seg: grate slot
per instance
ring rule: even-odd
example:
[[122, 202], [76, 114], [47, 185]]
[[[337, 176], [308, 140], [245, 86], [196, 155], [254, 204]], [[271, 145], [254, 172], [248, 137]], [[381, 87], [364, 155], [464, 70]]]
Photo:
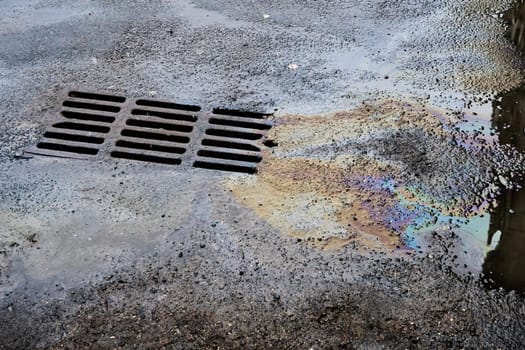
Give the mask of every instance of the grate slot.
[[104, 142], [104, 138], [89, 136], [71, 134], [55, 132], [46, 132], [44, 135], [45, 138], [64, 140], [85, 143], [101, 144]]
[[91, 148], [87, 147], [67, 145], [63, 144], [47, 142], [41, 142], [37, 144], [37, 148], [58, 151], [74, 153], [93, 155], [95, 155], [98, 153], [98, 149]]
[[111, 102], [122, 103], [126, 101], [126, 98], [120, 96], [116, 96], [101, 94], [91, 93], [76, 91], [71, 91], [68, 95], [69, 97], [78, 98], [97, 100]]
[[190, 141], [189, 137], [176, 135], [171, 135], [152, 132], [139, 131], [135, 130], [128, 129], [124, 129], [121, 133], [122, 136], [145, 139], [153, 140], [168, 141], [176, 143], [181, 143], [186, 144]]
[[251, 122], [228, 119], [211, 118], [209, 121], [210, 124], [222, 125], [227, 126], [231, 126], [243, 128], [262, 130], [267, 130], [271, 128], [271, 125], [260, 123], [255, 123]]
[[215, 139], [207, 139], [209, 138], [202, 140], [202, 145], [206, 146], [210, 146], [222, 148], [235, 149], [242, 150], [259, 152], [260, 150], [259, 148], [254, 145], [246, 143], [242, 143], [230, 141], [226, 141]]
[[134, 109], [131, 112], [132, 115], [136, 115], [151, 116], [158, 117], [164, 119], [183, 121], [194, 122], [197, 120], [197, 117], [193, 115], [184, 114], [180, 113], [171, 113], [152, 110]]
[[141, 99], [136, 101], [136, 104], [140, 106], [156, 107], [160, 108], [171, 109], [177, 109], [191, 111], [196, 112], [201, 110], [200, 106], [188, 105], [160, 101], [150, 100]]
[[107, 133], [110, 131], [110, 127], [104, 126], [85, 124], [81, 123], [67, 122], [62, 122], [60, 123], [54, 124], [53, 127], [63, 129], [79, 130], [84, 131], [88, 131], [100, 133]]
[[63, 102], [63, 106], [68, 107], [82, 109], [86, 109], [102, 111], [110, 112], [115, 113], [119, 112], [121, 108], [120, 107], [101, 104], [89, 103], [85, 102], [71, 101], [68, 100]]
[[129, 119], [126, 121], [126, 125], [155, 129], [161, 129], [186, 133], [192, 132], [193, 127], [188, 125], [174, 124], [165, 123], [152, 121], [148, 120], [133, 119]]
[[253, 174], [257, 173], [257, 169], [255, 167], [247, 166], [236, 165], [230, 164], [216, 163], [204, 161], [199, 160], [194, 162], [193, 165], [194, 167], [207, 169], [212, 170], [219, 170], [233, 172], [238, 172], [242, 173]]
[[186, 152], [185, 148], [179, 147], [166, 146], [153, 144], [135, 142], [129, 141], [120, 140], [116, 142], [116, 146], [119, 147], [134, 149], [148, 150], [169, 153], [182, 154]]
[[241, 139], [252, 140], [256, 140], [261, 139], [263, 135], [255, 133], [243, 132], [230, 130], [220, 129], [209, 129], [205, 131], [207, 135], [217, 136], [231, 138]]
[[234, 110], [217, 108], [213, 110], [213, 114], [224, 115], [233, 116], [245, 118], [259, 119], [263, 119], [267, 116], [272, 115], [270, 114], [258, 113], [243, 111]]
[[131, 160], [135, 160], [148, 162], [152, 162], [166, 164], [177, 165], [181, 163], [180, 159], [175, 158], [171, 158], [141, 154], [118, 151], [111, 152], [111, 156], [115, 158], [121, 158]]
[[200, 156], [205, 157], [221, 159], [249, 162], [258, 163], [262, 160], [262, 157], [258, 155], [254, 155], [234, 153], [216, 151], [208, 150], [199, 150], [197, 154]]
[[85, 113], [70, 111], [62, 111], [61, 113], [65, 118], [70, 119], [75, 119], [87, 121], [91, 121], [107, 123], [112, 123], [115, 121], [115, 117], [109, 116], [100, 115]]

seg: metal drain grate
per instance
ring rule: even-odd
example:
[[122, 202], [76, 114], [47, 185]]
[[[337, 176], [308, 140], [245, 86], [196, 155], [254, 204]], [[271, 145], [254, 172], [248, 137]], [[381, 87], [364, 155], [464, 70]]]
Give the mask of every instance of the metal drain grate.
[[126, 120], [124, 129], [120, 133], [119, 139], [115, 142], [115, 150], [110, 153], [112, 157], [168, 164], [181, 164], [180, 156], [187, 151], [187, 146], [190, 142], [190, 136], [194, 129], [194, 125], [198, 118], [195, 114], [201, 107], [183, 105], [166, 102], [150, 100], [137, 100], [131, 111], [131, 116]]
[[62, 157], [68, 157], [87, 158], [96, 156], [99, 152], [106, 139], [106, 135], [110, 132], [110, 126], [116, 119], [117, 113], [120, 112], [122, 104], [127, 100], [123, 97], [91, 93], [87, 93], [76, 91], [70, 91], [62, 105], [61, 115], [68, 121], [59, 122], [52, 125], [45, 133], [42, 140], [31, 151], [31, 153]]
[[68, 91], [61, 107], [60, 114], [63, 120], [56, 123], [47, 129], [41, 141], [25, 152], [32, 154], [81, 159], [98, 159], [108, 154], [113, 158], [217, 170], [230, 171], [253, 174], [257, 172], [257, 165], [262, 159], [262, 148], [267, 147], [261, 141], [272, 126], [267, 114], [221, 109], [215, 109], [209, 112], [204, 111], [198, 106], [180, 104], [150, 99], [141, 99], [131, 100], [124, 97], [108, 94], [76, 91]]
[[257, 172], [257, 165], [262, 159], [261, 150], [256, 141], [262, 139], [266, 131], [271, 128], [271, 124], [265, 120], [265, 115], [256, 113], [215, 109], [208, 122], [209, 126], [206, 130], [200, 147], [197, 153], [197, 157], [193, 165], [200, 168], [248, 173], [252, 174]]

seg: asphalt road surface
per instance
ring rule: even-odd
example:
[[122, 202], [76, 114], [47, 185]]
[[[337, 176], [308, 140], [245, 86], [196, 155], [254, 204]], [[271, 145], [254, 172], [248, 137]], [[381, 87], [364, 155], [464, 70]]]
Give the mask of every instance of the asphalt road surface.
[[[85, 0], [0, 0], [0, 349], [399, 349], [522, 349], [525, 345], [523, 282], [518, 271], [523, 271], [520, 194], [515, 192], [524, 169], [521, 120], [523, 64], [518, 48], [511, 41], [511, 29], [520, 28], [519, 16], [511, 28], [503, 15], [513, 4], [502, 0], [304, 1], [242, 0], [147, 1]], [[178, 165], [118, 159], [106, 152], [86, 160], [36, 155], [30, 152], [52, 124], [65, 121], [60, 112], [66, 91], [88, 91], [135, 99], [161, 100], [202, 107], [191, 137], [205, 137], [206, 120], [214, 108], [271, 114], [264, 123], [273, 127], [254, 143], [262, 156], [256, 175], [192, 167], [192, 144]], [[90, 128], [81, 142], [97, 141]], [[160, 134], [168, 134], [165, 124], [155, 124]], [[248, 125], [241, 115], [234, 125]]]

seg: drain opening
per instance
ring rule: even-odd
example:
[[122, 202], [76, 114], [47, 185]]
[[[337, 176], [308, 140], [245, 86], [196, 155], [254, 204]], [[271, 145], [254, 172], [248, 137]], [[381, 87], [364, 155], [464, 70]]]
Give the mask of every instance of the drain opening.
[[250, 174], [256, 174], [258, 170], [254, 167], [241, 166], [237, 165], [225, 164], [209, 162], [201, 161], [195, 161], [193, 164], [194, 167], [207, 169], [212, 170], [218, 170], [234, 172], [238, 172]]
[[54, 132], [46, 132], [44, 135], [45, 138], [57, 139], [78, 142], [86, 143], [101, 144], [104, 142], [104, 138], [89, 136], [70, 134]]
[[151, 121], [134, 119], [129, 119], [126, 121], [126, 125], [133, 126], [149, 128], [158, 129], [162, 129], [166, 130], [183, 132], [188, 133], [194, 130], [192, 126], [185, 125], [171, 124]]
[[156, 107], [170, 109], [177, 109], [191, 111], [196, 112], [201, 110], [200, 106], [188, 105], [180, 104], [168, 102], [149, 100], [142, 99], [136, 101], [136, 104], [140, 106]]
[[175, 135], [171, 135], [156, 133], [124, 129], [121, 133], [122, 136], [137, 138], [153, 140], [157, 140], [166, 141], [177, 143], [185, 143], [183, 144], [189, 143], [190, 140], [189, 137]]
[[202, 141], [202, 145], [207, 146], [212, 146], [222, 148], [238, 149], [241, 150], [254, 151], [259, 152], [260, 150], [259, 148], [255, 146], [250, 144], [233, 142], [225, 141], [210, 139], [205, 139]]
[[209, 129], [205, 131], [207, 135], [226, 137], [233, 138], [252, 140], [256, 140], [261, 139], [263, 135], [260, 134], [243, 132], [227, 130], [217, 129]]
[[62, 122], [60, 123], [54, 124], [53, 127], [57, 128], [74, 130], [87, 131], [101, 133], [107, 133], [110, 131], [110, 127], [104, 126], [86, 124], [69, 122]]
[[73, 101], [63, 101], [63, 106], [67, 107], [85, 109], [96, 110], [110, 112], [116, 113], [120, 111], [120, 107], [107, 105], [90, 103]]
[[249, 122], [245, 121], [240, 121], [228, 119], [224, 119], [212, 118], [208, 121], [212, 124], [230, 126], [245, 128], [261, 130], [267, 130], [271, 128], [271, 125], [266, 124]]
[[58, 151], [73, 153], [92, 155], [96, 155], [99, 151], [96, 149], [86, 147], [58, 144], [46, 142], [42, 142], [37, 144], [37, 148]]
[[193, 115], [189, 115], [173, 113], [155, 111], [139, 109], [133, 109], [131, 112], [132, 115], [137, 115], [152, 116], [161, 118], [165, 119], [183, 121], [193, 122], [197, 121], [197, 117]]
[[263, 119], [268, 116], [271, 114], [268, 114], [259, 113], [251, 112], [226, 109], [224, 109], [218, 108], [213, 110], [214, 115], [215, 114], [222, 115], [226, 115], [240, 117], [256, 119]]
[[121, 158], [131, 160], [135, 160], [148, 162], [163, 163], [161, 164], [179, 165], [182, 161], [179, 159], [173, 158], [169, 158], [156, 156], [140, 154], [131, 153], [118, 151], [111, 152], [111, 156], [115, 158]]
[[148, 144], [121, 140], [116, 142], [116, 146], [126, 148], [144, 150], [148, 150], [168, 153], [183, 154], [186, 150], [183, 148], [179, 147], [161, 146], [163, 145]]
[[262, 160], [262, 157], [257, 155], [238, 154], [236, 153], [222, 152], [206, 150], [201, 150], [196, 153], [200, 156], [221, 159], [239, 161], [258, 163]]
[[98, 115], [94, 114], [83, 113], [68, 111], [62, 111], [61, 113], [65, 118], [70, 119], [75, 119], [89, 121], [101, 122], [108, 123], [112, 123], [115, 121], [115, 117]]
[[126, 101], [126, 98], [119, 96], [106, 95], [104, 94], [89, 93], [77, 91], [71, 91], [68, 95], [69, 97], [78, 98], [97, 100], [105, 101], [110, 102], [122, 103]]

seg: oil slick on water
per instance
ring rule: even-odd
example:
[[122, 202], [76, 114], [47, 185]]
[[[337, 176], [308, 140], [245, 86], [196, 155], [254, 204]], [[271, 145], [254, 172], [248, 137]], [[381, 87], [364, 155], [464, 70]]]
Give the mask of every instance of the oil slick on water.
[[[482, 266], [490, 286], [500, 286], [511, 289], [523, 289], [525, 282], [514, 272], [521, 270], [525, 248], [524, 192], [507, 190], [500, 184], [493, 186], [483, 200], [463, 201], [461, 206], [444, 198], [436, 198], [428, 185], [407, 179], [405, 163], [414, 163], [417, 171], [418, 143], [404, 145], [405, 149], [396, 150], [389, 148], [398, 141], [389, 139], [401, 135], [433, 139], [439, 148], [452, 145], [467, 152], [483, 152], [483, 146], [492, 143], [511, 144], [521, 150], [525, 149], [525, 92], [516, 91], [494, 99], [491, 132], [481, 133], [475, 137], [468, 133], [462, 133], [463, 138], [457, 137], [451, 120], [445, 112], [411, 103], [395, 101], [384, 101], [364, 104], [353, 111], [318, 117], [286, 116], [276, 120], [276, 125], [269, 136], [278, 146], [267, 152], [257, 177], [228, 179], [227, 185], [238, 200], [254, 211], [281, 232], [322, 248], [332, 248], [350, 244], [359, 249], [382, 249], [394, 254], [408, 250], [425, 251], [428, 233], [455, 231], [458, 235], [458, 254], [464, 254], [463, 260], [469, 260], [480, 270]], [[432, 169], [429, 177], [448, 177], [438, 169]], [[410, 154], [413, 159], [404, 159], [404, 153]]]
[[[286, 116], [279, 119], [269, 136], [279, 146], [267, 153], [256, 178], [231, 180], [228, 186], [237, 198], [278, 229], [300, 239], [312, 242], [325, 248], [351, 243], [363, 248], [404, 249], [408, 244], [416, 246], [417, 235], [411, 234], [431, 225], [437, 226], [455, 219], [459, 215], [473, 216], [475, 211], [483, 208], [483, 203], [477, 203], [478, 208], [459, 209], [459, 202], [469, 201], [469, 197], [459, 198], [457, 193], [447, 189], [452, 184], [463, 184], [471, 174], [470, 166], [464, 166], [453, 176], [446, 175], [440, 167], [454, 165], [448, 154], [427, 155], [431, 153], [453, 152], [452, 157], [467, 157], [467, 152], [480, 152], [480, 140], [463, 140], [455, 137], [454, 132], [443, 127], [450, 119], [444, 112], [412, 103], [397, 101], [378, 101], [364, 104], [354, 110], [326, 116]], [[436, 195], [435, 185], [445, 188], [449, 194]], [[463, 149], [467, 142], [472, 149]]]

